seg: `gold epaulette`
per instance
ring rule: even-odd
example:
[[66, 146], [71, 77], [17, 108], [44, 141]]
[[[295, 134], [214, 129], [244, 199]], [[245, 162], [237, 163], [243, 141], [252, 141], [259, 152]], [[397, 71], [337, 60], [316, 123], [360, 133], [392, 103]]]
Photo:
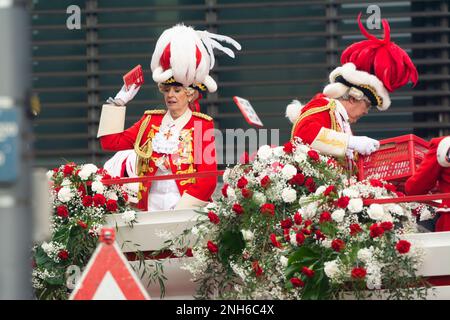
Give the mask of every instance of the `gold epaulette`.
[[204, 114], [200, 112], [192, 112], [192, 116], [193, 115], [197, 117], [201, 118], [208, 121], [212, 121], [214, 119], [208, 115]]
[[168, 111], [167, 110], [161, 109], [156, 109], [154, 110], [146, 110], [144, 114], [147, 115], [153, 115], [164, 114]]

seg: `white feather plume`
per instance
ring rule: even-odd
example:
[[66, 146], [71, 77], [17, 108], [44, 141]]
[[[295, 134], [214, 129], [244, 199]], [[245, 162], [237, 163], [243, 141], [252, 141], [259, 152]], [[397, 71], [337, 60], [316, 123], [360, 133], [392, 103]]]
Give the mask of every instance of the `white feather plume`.
[[286, 116], [289, 120], [292, 124], [293, 123], [297, 120], [300, 115], [301, 111], [304, 106], [297, 100], [293, 100], [286, 108]]

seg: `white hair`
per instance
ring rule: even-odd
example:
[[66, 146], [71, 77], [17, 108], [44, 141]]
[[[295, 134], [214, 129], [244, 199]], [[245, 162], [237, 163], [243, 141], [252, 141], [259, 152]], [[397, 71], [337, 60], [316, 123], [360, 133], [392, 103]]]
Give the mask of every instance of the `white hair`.
[[334, 83], [329, 84], [324, 88], [323, 93], [329, 98], [336, 99], [349, 100], [351, 96], [352, 97], [359, 101], [362, 100], [366, 101], [370, 103], [371, 103], [368, 97], [360, 90], [354, 87], [349, 87], [341, 83], [337, 82]]

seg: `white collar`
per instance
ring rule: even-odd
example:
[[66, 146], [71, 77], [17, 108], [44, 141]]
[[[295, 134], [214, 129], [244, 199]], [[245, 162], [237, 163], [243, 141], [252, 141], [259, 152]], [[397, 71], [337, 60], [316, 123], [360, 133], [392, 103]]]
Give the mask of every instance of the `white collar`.
[[348, 122], [349, 121], [349, 117], [347, 112], [345, 108], [340, 101], [339, 101], [335, 99], [334, 101], [336, 102], [336, 109], [342, 117], [343, 117], [344, 121]]
[[162, 120], [161, 127], [172, 125], [174, 125], [174, 127], [177, 131], [181, 131], [188, 122], [190, 119], [192, 115], [192, 111], [188, 107], [187, 109], [181, 116], [174, 120], [171, 115], [169, 111], [165, 114]]

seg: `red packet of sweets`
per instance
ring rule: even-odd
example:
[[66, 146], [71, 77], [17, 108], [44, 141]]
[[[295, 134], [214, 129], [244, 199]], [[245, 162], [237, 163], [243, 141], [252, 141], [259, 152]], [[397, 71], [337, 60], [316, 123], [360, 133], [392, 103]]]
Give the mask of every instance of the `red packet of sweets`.
[[136, 84], [136, 86], [140, 86], [140, 85], [144, 84], [144, 79], [143, 75], [142, 66], [138, 65], [135, 67], [122, 77], [127, 90], [129, 89], [131, 85]]

